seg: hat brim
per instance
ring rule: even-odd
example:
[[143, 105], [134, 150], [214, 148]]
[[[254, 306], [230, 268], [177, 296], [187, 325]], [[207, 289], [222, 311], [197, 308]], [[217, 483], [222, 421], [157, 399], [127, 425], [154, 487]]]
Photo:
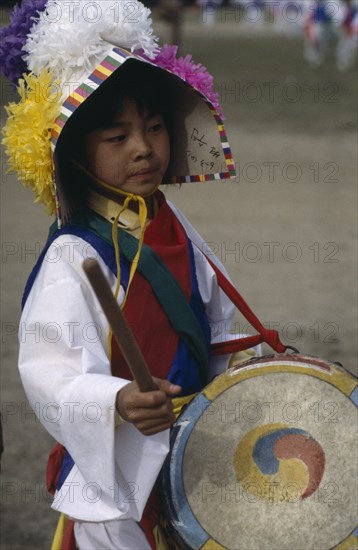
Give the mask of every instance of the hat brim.
[[[60, 113], [55, 122], [51, 138], [51, 146], [54, 153], [65, 127], [71, 126], [71, 117], [73, 124], [80, 114], [84, 104], [89, 98], [94, 101], [102, 84], [109, 85], [115, 74], [120, 80], [121, 72], [125, 78], [126, 69], [129, 65], [138, 64], [138, 71], [145, 64], [146, 68], [153, 71], [153, 79], [159, 70], [167, 80], [167, 86], [172, 96], [172, 104], [176, 106], [172, 113], [171, 128], [171, 159], [165, 183], [203, 182], [207, 181], [227, 179], [235, 176], [235, 165], [222, 120], [214, 107], [206, 97], [178, 76], [137, 55], [120, 48], [115, 47], [110, 50], [105, 58], [86, 79], [78, 85], [62, 104]], [[60, 188], [60, 184], [57, 179], [57, 192], [63, 215], [68, 210], [69, 206]]]

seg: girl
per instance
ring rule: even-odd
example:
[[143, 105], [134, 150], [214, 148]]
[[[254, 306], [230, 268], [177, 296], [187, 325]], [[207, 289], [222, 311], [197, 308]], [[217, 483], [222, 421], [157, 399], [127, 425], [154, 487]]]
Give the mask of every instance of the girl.
[[[49, 457], [48, 489], [55, 493], [53, 508], [63, 513], [53, 547], [76, 545], [80, 549], [138, 549], [166, 547], [165, 538], [159, 526], [161, 509], [155, 482], [169, 448], [169, 430], [181, 406], [228, 365], [229, 356], [211, 355], [211, 346], [226, 339], [224, 331], [232, 321], [234, 307], [217, 283], [217, 273], [225, 271], [216, 258], [212, 264], [203, 254], [204, 242], [178, 209], [167, 203], [158, 185], [229, 178], [236, 173], [210, 77], [201, 65], [192, 64], [191, 58], [177, 59], [175, 46], [158, 49], [149, 29], [148, 11], [138, 2], [130, 2], [137, 15], [132, 30], [128, 30], [127, 3], [119, 3], [121, 18], [113, 24], [113, 13], [105, 5], [96, 19], [85, 2], [76, 2], [68, 13], [64, 10], [68, 3], [52, 3], [59, 8], [56, 18], [44, 2], [30, 18], [31, 4], [24, 2], [22, 9], [14, 14], [10, 27], [20, 40], [24, 77], [20, 82], [20, 103], [10, 105], [3, 139], [12, 168], [20, 172], [23, 180], [57, 218], [41, 256], [31, 274], [24, 293], [19, 368], [28, 399], [35, 410], [47, 411], [39, 419], [58, 443]], [[159, 390], [145, 393], [139, 392], [83, 271], [81, 262], [88, 257], [97, 257], [141, 349]], [[131, 53], [122, 46], [142, 50]]]

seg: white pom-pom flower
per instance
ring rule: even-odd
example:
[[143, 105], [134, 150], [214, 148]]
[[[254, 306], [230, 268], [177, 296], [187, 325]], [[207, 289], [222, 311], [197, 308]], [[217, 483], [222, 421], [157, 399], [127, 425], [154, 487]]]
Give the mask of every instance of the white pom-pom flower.
[[55, 77], [63, 81], [78, 82], [90, 73], [102, 61], [105, 56], [115, 45], [130, 50], [143, 49], [150, 57], [154, 56], [157, 50], [157, 37], [153, 36], [151, 13], [139, 0], [99, 0], [92, 2], [85, 0], [49, 0], [44, 11], [40, 15], [39, 19], [32, 27], [28, 36], [27, 42], [23, 49], [26, 53], [24, 57], [30, 71], [38, 75], [45, 68], [52, 71]]

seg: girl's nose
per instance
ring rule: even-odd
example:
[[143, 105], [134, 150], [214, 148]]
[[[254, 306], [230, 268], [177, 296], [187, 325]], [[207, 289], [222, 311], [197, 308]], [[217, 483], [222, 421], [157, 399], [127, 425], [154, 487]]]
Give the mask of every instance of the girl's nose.
[[149, 156], [151, 154], [152, 150], [151, 146], [150, 141], [145, 133], [141, 133], [137, 135], [136, 134], [134, 141], [133, 149], [134, 153], [134, 159], [137, 160], [141, 158], [145, 158]]

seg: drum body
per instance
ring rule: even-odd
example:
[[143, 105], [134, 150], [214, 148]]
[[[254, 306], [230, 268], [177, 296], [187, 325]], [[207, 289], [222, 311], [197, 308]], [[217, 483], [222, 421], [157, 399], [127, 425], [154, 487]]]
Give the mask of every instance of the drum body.
[[180, 548], [211, 550], [304, 550], [352, 549], [358, 547], [357, 514], [357, 407], [358, 395], [357, 380], [340, 366], [318, 358], [297, 354], [269, 356], [254, 359], [219, 376], [200, 393], [181, 414], [172, 430], [171, 451], [164, 465], [162, 476], [163, 492], [172, 532]]

